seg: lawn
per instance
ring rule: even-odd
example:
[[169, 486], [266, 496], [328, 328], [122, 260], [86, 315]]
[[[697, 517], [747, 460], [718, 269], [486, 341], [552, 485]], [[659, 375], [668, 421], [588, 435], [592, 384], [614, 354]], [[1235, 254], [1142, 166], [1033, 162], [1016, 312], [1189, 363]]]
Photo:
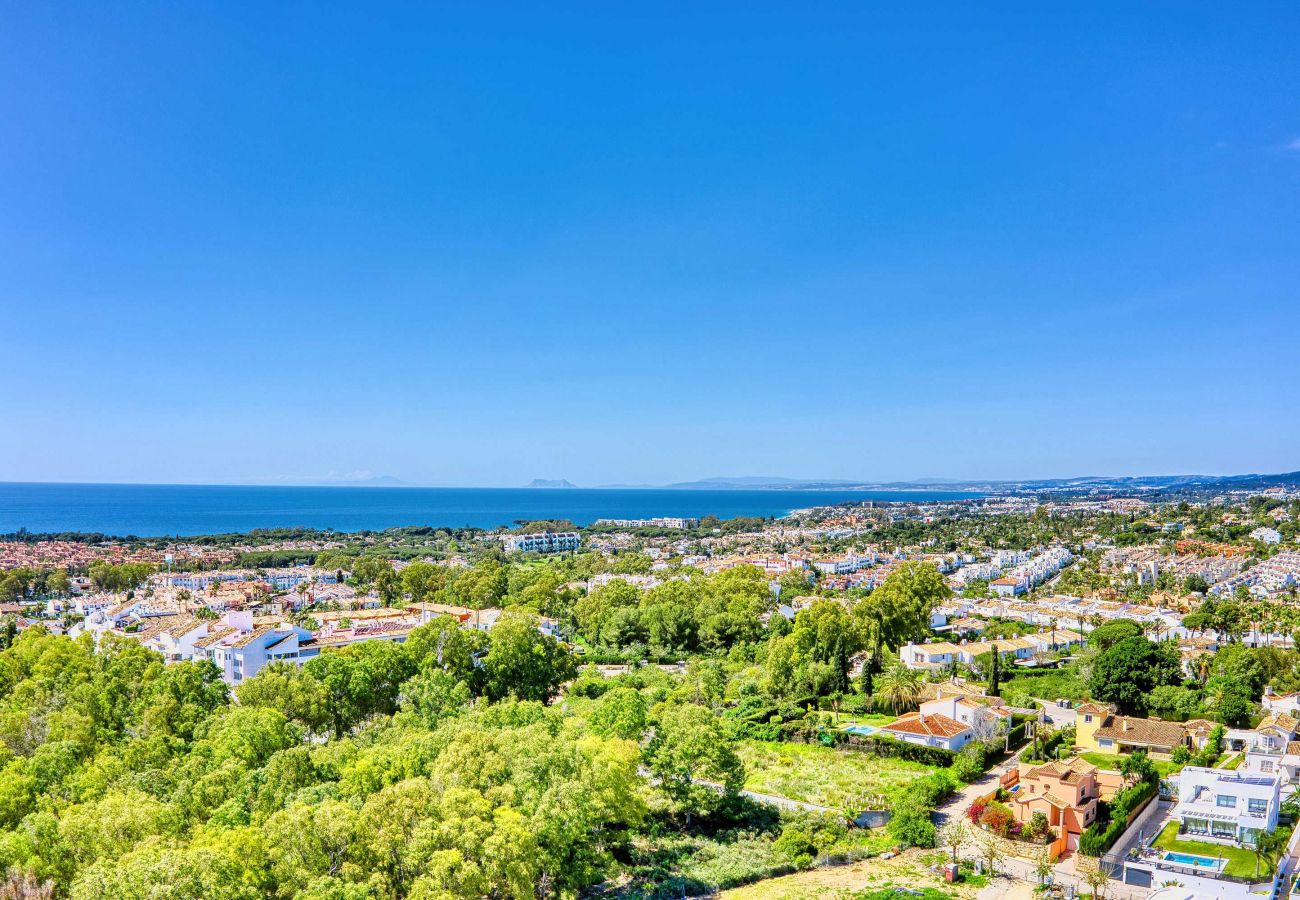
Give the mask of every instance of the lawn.
[[[1096, 752], [1086, 752], [1079, 755], [1084, 759], [1099, 768], [1111, 771], [1120, 772], [1124, 757]], [[1165, 760], [1151, 758], [1151, 761], [1160, 777], [1165, 778], [1181, 769], [1181, 766]]]
[[1236, 770], [1241, 765], [1245, 758], [1243, 753], [1232, 754], [1230, 759], [1224, 760], [1230, 755], [1225, 753], [1216, 761], [1215, 766], [1226, 770]]
[[878, 713], [868, 713], [852, 714], [841, 712], [836, 720], [836, 727], [853, 724], [879, 726], [891, 723], [896, 717], [891, 715]]
[[[1162, 849], [1214, 858], [1222, 858], [1228, 861], [1224, 871], [1229, 875], [1251, 878], [1256, 876], [1256, 854], [1249, 849], [1202, 841], [1190, 840], [1179, 838], [1178, 833], [1179, 822], [1174, 821], [1169, 823], [1157, 838], [1153, 841], [1153, 845]], [[1260, 860], [1260, 873], [1266, 872], [1267, 863]]]
[[819, 745], [745, 740], [737, 744], [737, 750], [746, 768], [746, 788], [837, 809], [870, 805], [867, 798], [895, 796], [917, 778], [935, 771], [934, 767], [914, 762], [891, 758], [871, 757], [849, 751], [839, 751]]

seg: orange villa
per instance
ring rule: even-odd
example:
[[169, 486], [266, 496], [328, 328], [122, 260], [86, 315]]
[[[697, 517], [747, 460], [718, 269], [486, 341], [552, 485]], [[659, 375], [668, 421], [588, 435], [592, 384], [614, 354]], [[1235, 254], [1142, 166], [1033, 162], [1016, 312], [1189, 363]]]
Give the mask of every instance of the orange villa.
[[1052, 846], [1053, 857], [1077, 849], [1080, 834], [1096, 819], [1098, 800], [1111, 798], [1122, 788], [1123, 778], [1118, 773], [1102, 771], [1076, 756], [1070, 760], [1050, 762], [1040, 765], [1021, 765], [1011, 805], [1017, 821], [1027, 825], [1035, 812], [1041, 812], [1046, 816], [1048, 825], [1059, 834]]

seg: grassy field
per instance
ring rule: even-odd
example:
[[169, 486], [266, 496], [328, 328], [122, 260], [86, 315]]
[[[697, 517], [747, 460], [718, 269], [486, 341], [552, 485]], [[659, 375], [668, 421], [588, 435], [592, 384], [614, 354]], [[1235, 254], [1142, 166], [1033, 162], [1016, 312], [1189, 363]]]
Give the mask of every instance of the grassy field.
[[816, 869], [767, 880], [744, 887], [722, 891], [720, 895], [724, 900], [857, 900], [864, 896], [870, 897], [880, 892], [886, 892], [899, 900], [908, 900], [909, 894], [895, 893], [898, 888], [932, 892], [919, 898], [952, 898], [956, 900], [973, 900], [979, 889], [974, 883], [947, 884], [919, 861], [916, 850], [891, 860], [874, 859], [849, 865]]
[[[1083, 759], [1099, 768], [1111, 771], [1120, 771], [1124, 757], [1096, 752], [1086, 752], [1079, 755]], [[1180, 770], [1182, 767], [1166, 760], [1150, 759], [1161, 778], [1166, 778], [1171, 774]]]
[[936, 771], [933, 767], [905, 760], [871, 757], [849, 751], [840, 751], [814, 744], [798, 744], [748, 740], [738, 743], [737, 750], [746, 767], [746, 788], [837, 809], [859, 805], [866, 798], [878, 795], [893, 797], [916, 778]]
[[[1252, 850], [1202, 841], [1180, 839], [1178, 835], [1178, 822], [1170, 822], [1152, 844], [1165, 850], [1227, 860], [1225, 874], [1244, 877], [1254, 877], [1256, 873], [1256, 856]], [[1266, 863], [1260, 861], [1260, 873], [1266, 872]]]

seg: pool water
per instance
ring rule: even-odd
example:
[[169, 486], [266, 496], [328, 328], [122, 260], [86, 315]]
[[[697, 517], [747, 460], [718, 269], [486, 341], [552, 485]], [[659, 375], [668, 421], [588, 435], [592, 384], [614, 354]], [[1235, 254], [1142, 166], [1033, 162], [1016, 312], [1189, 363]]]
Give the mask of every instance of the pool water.
[[1216, 871], [1224, 865], [1226, 861], [1208, 857], [1170, 851], [1165, 853], [1163, 860], [1180, 865], [1212, 870]]
[[857, 735], [866, 736], [873, 734], [878, 730], [875, 726], [865, 725], [858, 725], [847, 725], [843, 727], [843, 731]]

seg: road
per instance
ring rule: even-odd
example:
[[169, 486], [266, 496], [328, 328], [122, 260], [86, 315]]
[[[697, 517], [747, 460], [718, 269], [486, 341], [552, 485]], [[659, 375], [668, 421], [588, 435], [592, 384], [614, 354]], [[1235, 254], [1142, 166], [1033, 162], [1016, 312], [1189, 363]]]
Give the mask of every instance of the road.
[[[837, 810], [777, 795], [768, 794], [747, 790], [740, 790], [740, 794], [762, 804], [790, 810], [801, 810], [843, 816], [842, 810]], [[706, 782], [696, 782], [706, 784], [720, 791], [723, 786]]]
[[1057, 707], [1054, 699], [1030, 698], [1044, 707], [1046, 720], [1054, 727], [1067, 727], [1076, 725], [1077, 709]]

